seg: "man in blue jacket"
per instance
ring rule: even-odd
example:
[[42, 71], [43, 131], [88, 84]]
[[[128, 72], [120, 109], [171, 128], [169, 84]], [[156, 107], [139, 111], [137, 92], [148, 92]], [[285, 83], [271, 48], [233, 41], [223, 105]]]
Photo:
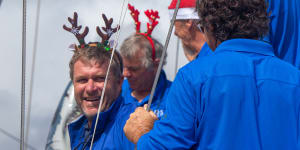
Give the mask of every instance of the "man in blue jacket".
[[268, 12], [270, 12], [270, 29], [268, 35], [263, 39], [270, 42], [271, 42], [274, 49], [274, 54], [281, 59], [290, 63], [300, 69], [300, 1], [296, 0], [266, 0], [268, 7]]
[[[124, 70], [123, 74], [126, 79], [123, 84], [122, 90], [122, 94], [124, 98], [126, 104], [133, 104], [137, 107], [147, 104], [150, 96], [150, 94], [162, 53], [163, 48], [162, 44], [152, 37], [151, 38], [154, 47], [151, 46], [151, 42], [149, 42], [149, 38], [143, 35], [139, 34], [134, 34], [125, 39], [121, 46], [120, 52], [124, 62]], [[162, 71], [159, 78], [152, 102], [151, 109], [158, 117], [160, 119], [164, 117], [165, 109], [165, 100], [167, 95], [169, 91], [169, 87], [171, 86], [171, 82], [168, 80], [164, 71]]]
[[[213, 54], [206, 42], [204, 35], [198, 25], [199, 16], [198, 15], [195, 8], [196, 2], [196, 0], [181, 0], [181, 1], [176, 18], [174, 26], [175, 29], [174, 34], [181, 40], [185, 56], [190, 62], [198, 57], [206, 56], [212, 54]], [[174, 11], [176, 7], [177, 0], [172, 0], [172, 1], [168, 8], [169, 9], [170, 17], [172, 18]]]
[[[145, 125], [145, 120], [156, 119], [142, 108], [138, 108], [131, 116], [124, 128], [125, 133], [129, 140], [137, 144], [137, 149], [190, 149], [237, 150], [270, 149], [274, 150], [299, 149], [300, 121], [300, 73], [297, 68], [275, 57], [272, 45], [260, 40], [268, 31], [268, 17], [264, 0], [253, 1], [243, 0], [226, 1], [222, 0], [198, 0], [198, 10], [201, 27], [206, 37], [208, 45], [214, 51], [214, 55], [198, 58], [181, 69], [171, 87], [167, 100], [167, 117], [163, 120], [156, 121], [152, 130], [149, 124]], [[137, 133], [137, 129], [142, 130]]]
[[[74, 94], [77, 105], [80, 109], [83, 115], [68, 125], [68, 129], [70, 138], [71, 150], [100, 149], [110, 150], [121, 149], [129, 149], [135, 146], [127, 140], [122, 129], [131, 112], [133, 112], [135, 105], [129, 104], [125, 104], [121, 93], [123, 78], [123, 63], [120, 55], [116, 50], [112, 58], [111, 55], [113, 54], [109, 40], [112, 34], [116, 32], [119, 29], [111, 27], [113, 20], [108, 18], [103, 14], [102, 16], [107, 27], [101, 27], [105, 32], [101, 31], [99, 27], [95, 28], [100, 37], [102, 37], [102, 42], [91, 42], [86, 44], [84, 39], [89, 30], [87, 26], [82, 33], [79, 32], [82, 26], [77, 25], [78, 16], [75, 11], [73, 18], [68, 18], [69, 22], [71, 23], [72, 27], [63, 26], [64, 29], [74, 34], [80, 44], [79, 46], [74, 46], [74, 53], [69, 63], [70, 71], [70, 77], [74, 86]], [[102, 97], [102, 91], [105, 90], [104, 96]], [[99, 118], [96, 117], [99, 110]]]
[[[71, 147], [72, 150], [83, 149], [89, 149], [91, 145], [91, 141], [95, 125], [96, 117], [104, 84], [105, 77], [111, 55], [111, 51], [107, 51], [102, 47], [93, 46], [91, 43], [89, 46], [75, 50], [74, 54], [70, 62], [70, 76], [74, 85], [75, 99], [83, 114], [82, 116], [68, 125]], [[134, 108], [129, 105], [124, 105], [122, 96], [120, 94], [123, 80], [122, 71], [123, 69], [121, 57], [118, 53], [115, 53], [107, 83], [106, 90], [100, 112], [98, 123], [96, 129], [93, 145], [93, 149], [120, 149], [124, 143], [131, 144], [124, 140], [122, 129], [125, 121]]]
[[[266, 0], [268, 8], [268, 12], [270, 13], [270, 27], [269, 32], [265, 38], [264, 36], [264, 40], [270, 42], [274, 49], [274, 54], [279, 58], [292, 64], [300, 70], [300, 2], [295, 0]], [[186, 56], [189, 61], [193, 60], [198, 54], [199, 52], [205, 56], [211, 54], [211, 51], [205, 41], [204, 35], [196, 28], [194, 24], [198, 17], [195, 10], [195, 0], [182, 0], [179, 8], [175, 23], [175, 34], [181, 39], [184, 50]], [[177, 0], [172, 0], [172, 1], [169, 7], [170, 13], [170, 17], [174, 12], [176, 6]], [[203, 46], [202, 53], [200, 50], [202, 46]]]

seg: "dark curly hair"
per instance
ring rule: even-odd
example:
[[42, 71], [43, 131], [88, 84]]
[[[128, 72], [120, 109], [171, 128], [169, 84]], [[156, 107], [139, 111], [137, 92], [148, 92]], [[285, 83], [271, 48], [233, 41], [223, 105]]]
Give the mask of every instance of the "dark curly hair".
[[269, 20], [267, 12], [267, 8], [265, 0], [197, 0], [196, 4], [199, 17], [200, 17], [199, 24], [206, 29], [214, 35], [216, 39], [222, 42], [226, 40], [238, 38], [257, 39], [261, 38], [268, 32], [269, 28]]

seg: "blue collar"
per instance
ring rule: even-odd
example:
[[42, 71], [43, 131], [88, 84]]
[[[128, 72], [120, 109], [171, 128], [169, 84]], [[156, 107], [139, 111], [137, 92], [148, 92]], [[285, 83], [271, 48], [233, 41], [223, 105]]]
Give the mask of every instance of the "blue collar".
[[206, 56], [213, 54], [213, 52], [209, 47], [207, 43], [208, 42], [205, 42], [200, 51], [196, 57], [195, 59], [196, 59]]
[[[119, 96], [113, 103], [110, 107], [109, 109], [104, 112], [100, 112], [99, 116], [98, 125], [97, 123], [96, 133], [103, 132], [104, 129], [106, 124], [111, 120], [114, 119], [120, 107], [123, 102], [122, 96]], [[69, 127], [72, 131], [79, 132], [81, 131], [79, 130], [85, 129], [86, 126], [87, 128], [87, 123], [88, 123], [87, 119], [84, 115], [77, 120], [70, 124]], [[95, 115], [91, 128], [93, 132], [93, 130], [95, 126], [96, 118], [96, 116]], [[92, 134], [92, 132], [89, 133]]]
[[[162, 96], [163, 96], [166, 89], [168, 85], [167, 86], [168, 79], [167, 81], [166, 75], [163, 69], [160, 74], [159, 80], [157, 84], [157, 87], [156, 87], [153, 99], [153, 103], [157, 100], [159, 99], [160, 101], [161, 97]], [[147, 103], [150, 97], [150, 94], [148, 95], [139, 103], [138, 102], [138, 106], [142, 106]], [[133, 101], [137, 102], [137, 98], [136, 100], [135, 98], [131, 96], [132, 90], [129, 85], [128, 89], [129, 87], [129, 93], [126, 94], [130, 94], [130, 95], [132, 99], [130, 101], [126, 100], [125, 103], [126, 104], [132, 103], [132, 101]]]
[[[95, 125], [96, 117], [95, 115], [92, 125], [92, 126], [89, 130], [88, 126], [88, 122], [87, 118], [83, 115], [75, 121], [70, 124], [69, 125], [69, 130], [71, 146], [74, 148], [80, 148], [88, 146], [92, 137]], [[103, 112], [100, 113], [99, 120], [97, 126], [95, 135], [95, 139], [96, 139], [100, 138], [106, 127], [111, 121], [111, 120], [115, 119], [119, 109], [123, 102], [123, 100], [121, 96], [119, 96], [113, 103], [107, 111]]]
[[[109, 121], [114, 119], [123, 101], [122, 97], [120, 94], [118, 97], [113, 103], [108, 110], [104, 111], [105, 112], [100, 112], [99, 117], [98, 123], [97, 124], [96, 133], [103, 132], [105, 128], [105, 126]], [[97, 116], [95, 116], [91, 127], [92, 131], [94, 129]], [[91, 133], [92, 135], [92, 132]]]
[[228, 40], [223, 42], [217, 47], [215, 51], [216, 53], [224, 51], [233, 51], [240, 52], [255, 53], [263, 55], [274, 56], [273, 49], [272, 45], [266, 42], [258, 40], [244, 39], [231, 39], [233, 40]]

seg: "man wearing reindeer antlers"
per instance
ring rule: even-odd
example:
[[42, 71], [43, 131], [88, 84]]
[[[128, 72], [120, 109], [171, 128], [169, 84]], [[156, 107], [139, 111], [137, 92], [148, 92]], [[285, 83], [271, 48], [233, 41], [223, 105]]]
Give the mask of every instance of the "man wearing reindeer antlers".
[[214, 52], [214, 54], [196, 60], [183, 67], [178, 73], [168, 94], [167, 103], [167, 119], [157, 121], [151, 126], [144, 122], [154, 122], [155, 118], [142, 108], [137, 108], [125, 125], [124, 131], [129, 140], [137, 144], [137, 149], [165, 149], [230, 150], [299, 150], [300, 120], [300, 71], [290, 64], [277, 58], [274, 54], [272, 45], [261, 40], [269, 30], [269, 20], [265, 0], [197, 0], [197, 8], [200, 25], [209, 46]]
[[[145, 11], [146, 16], [148, 17], [150, 21], [147, 25], [147, 32], [143, 33], [140, 32], [140, 27], [141, 23], [139, 20], [139, 11], [129, 4], [128, 6], [132, 16], [135, 22], [136, 28], [136, 33], [128, 37], [122, 44], [120, 50], [124, 63], [124, 70], [123, 74], [126, 79], [123, 84], [122, 93], [125, 99], [125, 103], [129, 103], [133, 104], [137, 106], [142, 106], [148, 102], [150, 94], [162, 53], [163, 49], [163, 45], [151, 36], [152, 31], [158, 23], [156, 19], [160, 18], [157, 11], [149, 10]], [[151, 106], [151, 110], [156, 114], [159, 119], [164, 117], [165, 107], [165, 99], [170, 87], [171, 82], [167, 80], [166, 75], [163, 70], [160, 75], [159, 79], [154, 95], [153, 102]]]
[[[86, 27], [83, 33], [79, 33], [82, 26], [77, 26], [77, 13], [74, 13], [74, 19], [70, 18], [68, 19], [72, 26], [70, 28], [64, 25], [64, 29], [74, 34], [78, 40], [80, 44], [79, 46], [75, 46], [74, 53], [69, 63], [70, 71], [70, 77], [74, 85], [75, 99], [83, 114], [82, 116], [68, 125], [71, 147], [72, 150], [77, 150], [90, 149], [91, 145], [95, 149], [122, 149], [125, 145], [122, 141], [124, 118], [128, 118], [129, 114], [133, 109], [130, 108], [131, 105], [123, 106], [123, 98], [120, 96], [123, 79], [122, 73], [123, 71], [123, 65], [121, 57], [117, 52], [115, 52], [110, 69], [110, 71], [107, 79], [106, 76], [112, 52], [111, 46], [109, 40], [112, 34], [116, 32], [118, 28], [111, 28], [113, 20], [112, 19], [108, 20], [104, 14], [103, 16], [106, 26], [101, 28], [108, 34], [103, 33], [98, 26], [97, 28], [97, 32], [102, 38], [102, 42], [95, 42], [85, 43], [84, 38], [88, 33], [89, 29]], [[106, 89], [103, 100], [101, 100], [101, 95], [104, 88]], [[100, 105], [100, 110], [99, 119], [96, 120], [97, 112]], [[107, 80], [106, 88], [104, 84], [105, 80]], [[129, 141], [124, 141], [130, 144]]]

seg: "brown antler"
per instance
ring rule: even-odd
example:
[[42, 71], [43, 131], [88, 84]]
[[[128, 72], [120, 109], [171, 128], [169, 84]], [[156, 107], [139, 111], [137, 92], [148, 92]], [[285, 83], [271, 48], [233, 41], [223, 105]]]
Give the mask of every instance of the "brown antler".
[[135, 6], [133, 6], [129, 4], [128, 3], [128, 7], [131, 12], [132, 13], [130, 13], [135, 22], [136, 28], [136, 33], [140, 33], [140, 26], [141, 22], [139, 20], [139, 11], [138, 10], [133, 7]]
[[119, 31], [120, 26], [118, 26], [115, 28], [111, 28], [112, 22], [113, 24], [113, 19], [111, 18], [108, 20], [105, 14], [102, 14], [103, 19], [105, 23], [106, 27], [102, 27], [102, 31], [103, 30], [108, 34], [104, 34], [100, 29], [98, 25], [96, 29], [96, 30], [98, 34], [102, 39], [102, 43], [101, 41], [102, 44], [106, 44], [112, 35], [112, 34], [117, 32], [118, 29]]
[[145, 10], [145, 15], [147, 16], [150, 22], [148, 23], [147, 24], [147, 35], [151, 36], [153, 30], [156, 26], [158, 23], [158, 21], [156, 19], [160, 18], [158, 14], [158, 11], [148, 10], [146, 12]]
[[78, 16], [76, 12], [74, 12], [74, 14], [73, 19], [69, 17], [68, 16], [68, 21], [71, 23], [72, 27], [70, 28], [65, 25], [63, 25], [63, 27], [65, 30], [70, 32], [73, 33], [79, 42], [81, 46], [86, 44], [84, 39], [88, 33], [89, 32], [89, 28], [87, 27], [85, 27], [84, 31], [81, 35], [79, 32], [80, 31], [82, 27], [80, 24], [80, 26], [76, 25], [78, 24]]

